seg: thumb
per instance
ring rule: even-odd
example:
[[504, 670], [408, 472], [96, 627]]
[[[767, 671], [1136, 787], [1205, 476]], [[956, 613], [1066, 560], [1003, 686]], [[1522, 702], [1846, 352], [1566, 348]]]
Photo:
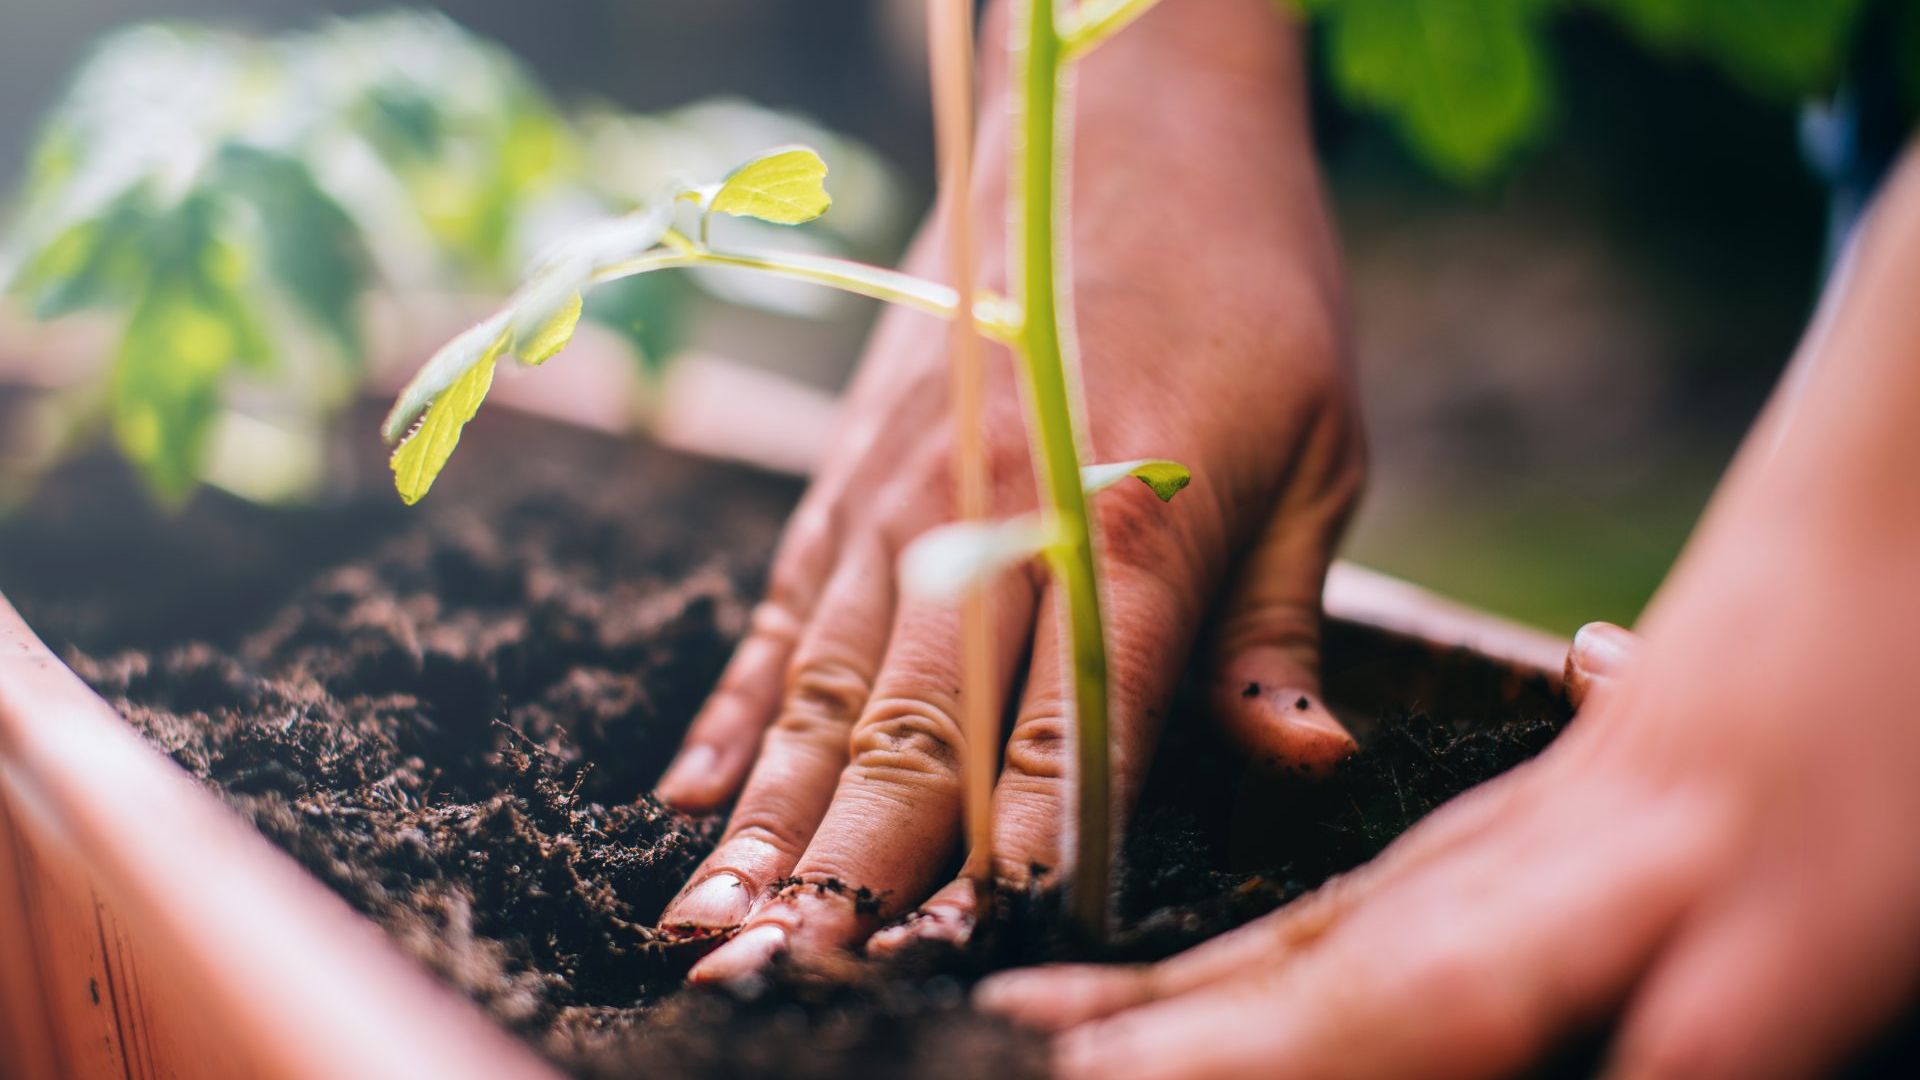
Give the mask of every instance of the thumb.
[[1639, 639], [1633, 632], [1608, 622], [1593, 622], [1582, 626], [1576, 634], [1566, 658], [1564, 682], [1569, 702], [1577, 709], [1607, 693], [1618, 683], [1639, 647]]
[[1305, 506], [1283, 504], [1242, 566], [1222, 612], [1216, 641], [1210, 693], [1212, 712], [1228, 737], [1257, 763], [1276, 770], [1320, 774], [1357, 749], [1354, 738], [1329, 710], [1319, 695], [1321, 597], [1332, 548], [1343, 526], [1352, 493], [1338, 490]]

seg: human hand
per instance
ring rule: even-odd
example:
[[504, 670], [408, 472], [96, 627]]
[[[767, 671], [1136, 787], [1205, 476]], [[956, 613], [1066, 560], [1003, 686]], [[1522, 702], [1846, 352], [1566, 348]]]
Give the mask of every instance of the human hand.
[[[1097, 499], [1109, 637], [1117, 810], [1129, 805], [1157, 736], [1158, 719], [1214, 594], [1236, 570], [1245, 584], [1223, 616], [1214, 671], [1218, 712], [1230, 731], [1262, 759], [1323, 764], [1353, 744], [1317, 700], [1318, 599], [1330, 551], [1358, 489], [1363, 463], [1338, 323], [1337, 271], [1311, 162], [1294, 32], [1260, 0], [1174, 0], [1088, 61], [1080, 74], [1074, 260], [1094, 461], [1167, 456], [1192, 466], [1196, 481], [1169, 507], [1131, 483]], [[893, 563], [904, 544], [952, 516], [945, 328], [927, 317], [895, 310], [883, 318], [849, 397], [838, 442], [788, 528], [751, 630], [658, 789], [662, 799], [688, 810], [717, 809], [745, 782], [722, 842], [663, 915], [663, 926], [743, 929], [694, 970], [695, 979], [742, 975], [778, 951], [815, 952], [852, 944], [928, 896], [951, 867], [960, 836], [958, 616], [896, 594]], [[1001, 695], [1009, 694], [1031, 641], [1031, 659], [995, 796], [997, 878], [1013, 884], [1058, 861], [1069, 733], [1053, 594], [1037, 573], [1010, 575], [992, 589]], [[1011, 358], [992, 354], [985, 439], [996, 518], [1032, 508], [1036, 498]], [[971, 889], [945, 888], [910, 932], [960, 936], [971, 922]], [[1005, 175], [1004, 110], [982, 109], [982, 176]], [[976, 195], [980, 221], [1004, 220], [998, 180]], [[982, 237], [988, 276], [1003, 274], [1001, 236]], [[915, 263], [939, 267], [939, 253], [923, 244]]]
[[[1749, 579], [1739, 602], [1711, 604], [1713, 617], [1659, 634], [1623, 684], [1624, 634], [1613, 627], [1583, 632], [1570, 666], [1590, 700], [1566, 735], [1537, 761], [1444, 807], [1372, 863], [1279, 912], [1163, 964], [1148, 968], [1053, 967], [1003, 976], [981, 988], [982, 1004], [1063, 1035], [1056, 1045], [1061, 1075], [1199, 1078], [1284, 1069], [1290, 1075], [1505, 1076], [1627, 1002], [1612, 1060], [1618, 1076], [1809, 1076], [1826, 1067], [1910, 994], [1920, 959], [1920, 871], [1905, 824], [1920, 815], [1920, 795], [1908, 774], [1920, 748], [1896, 667], [1872, 668], [1852, 619], [1799, 594], [1789, 604]], [[1846, 595], [1857, 598], [1876, 584], [1862, 579]]]
[[1920, 380], [1911, 363], [1920, 335], [1908, 298], [1920, 264], [1920, 157], [1903, 168], [1796, 363], [1798, 378], [1777, 398], [1631, 648], [1616, 627], [1582, 632], [1569, 671], [1586, 702], [1568, 731], [1538, 759], [1440, 809], [1367, 865], [1268, 917], [1159, 965], [1128, 969], [1068, 965], [1000, 975], [979, 988], [981, 1005], [1055, 1032], [1059, 1075], [1196, 1079], [1284, 1071], [1287, 1075], [1480, 1077], [1512, 1074], [1570, 1035], [1618, 1019], [1609, 1075], [1620, 1077], [1793, 1077], [1826, 1071], [1913, 996], [1920, 979], [1920, 867], [1909, 825], [1920, 818], [1920, 733], [1909, 695], [1914, 612], [1920, 611], [1920, 489], [1912, 479]]

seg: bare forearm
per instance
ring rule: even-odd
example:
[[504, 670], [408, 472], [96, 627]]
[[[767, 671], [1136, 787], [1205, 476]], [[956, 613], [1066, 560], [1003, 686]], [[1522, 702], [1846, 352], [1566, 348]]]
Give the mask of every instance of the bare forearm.
[[[1273, 300], [1271, 275], [1276, 254], [1284, 254], [1322, 309], [1338, 309], [1338, 268], [1312, 150], [1300, 27], [1266, 0], [1167, 0], [1079, 63], [1072, 78], [1072, 157], [1076, 271], [1082, 287], [1098, 288], [1106, 278], [1134, 276], [1142, 269], [1171, 264], [1208, 295], [1231, 296], [1245, 287], [1253, 267]], [[997, 208], [1003, 198], [1009, 140], [1009, 0], [996, 0], [981, 30], [981, 138], [977, 192]]]
[[1676, 606], [1718, 564], [1752, 565], [1756, 576], [1817, 572], [1841, 591], [1861, 587], [1859, 619], [1866, 621], [1869, 607], [1897, 613], [1920, 596], [1920, 472], [1920, 307], [1915, 305], [1914, 282], [1920, 282], [1920, 151], [1911, 149], [1867, 220], [1766, 416], [1747, 441], [1655, 614]]

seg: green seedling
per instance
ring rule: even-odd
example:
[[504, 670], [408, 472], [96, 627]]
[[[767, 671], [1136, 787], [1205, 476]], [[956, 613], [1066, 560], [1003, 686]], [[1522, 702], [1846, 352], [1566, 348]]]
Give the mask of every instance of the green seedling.
[[905, 584], [935, 595], [959, 599], [1017, 563], [1043, 557], [1063, 592], [1077, 747], [1076, 841], [1070, 895], [1074, 920], [1092, 937], [1106, 929], [1111, 853], [1106, 651], [1089, 496], [1128, 477], [1138, 478], [1165, 501], [1188, 483], [1188, 470], [1174, 462], [1155, 460], [1083, 467], [1084, 425], [1081, 419], [1075, 358], [1062, 321], [1072, 293], [1059, 256], [1067, 182], [1062, 170], [1063, 84], [1068, 65], [1152, 7], [1153, 0], [1115, 0], [1063, 11], [1047, 0], [1030, 0], [1017, 8], [1016, 148], [1011, 176], [1011, 297], [977, 293], [972, 312], [959, 312], [959, 289], [844, 259], [722, 248], [711, 241], [710, 221], [720, 213], [791, 226], [810, 221], [830, 209], [826, 162], [804, 146], [771, 149], [710, 184], [679, 184], [642, 210], [588, 230], [552, 249], [503, 308], [450, 343], [426, 363], [396, 403], [383, 431], [399, 443], [392, 460], [398, 492], [410, 504], [424, 497], [488, 392], [496, 364], [505, 355], [540, 364], [564, 345], [579, 318], [583, 291], [600, 284], [666, 269], [719, 266], [802, 280], [920, 309], [949, 319], [970, 318], [979, 334], [1010, 346], [1025, 384], [1029, 441], [1042, 495], [1038, 512], [1010, 522], [963, 521], [927, 534], [904, 555]]

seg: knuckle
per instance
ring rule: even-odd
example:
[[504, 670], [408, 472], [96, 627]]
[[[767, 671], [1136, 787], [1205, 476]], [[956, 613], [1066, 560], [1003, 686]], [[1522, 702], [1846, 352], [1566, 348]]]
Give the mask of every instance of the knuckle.
[[793, 588], [783, 589], [776, 577], [768, 598], [755, 605], [750, 617], [750, 633], [776, 641], [791, 642], [798, 636], [800, 624], [793, 601], [795, 597]]
[[1005, 768], [1009, 773], [1052, 780], [1063, 779], [1067, 773], [1067, 763], [1070, 752], [1069, 723], [1065, 716], [1055, 711], [1021, 717], [1017, 719], [1010, 734], [1005, 753]]
[[709, 869], [723, 869], [750, 881], [754, 880], [749, 856], [757, 849], [773, 851], [789, 857], [796, 856], [804, 847], [804, 837], [792, 825], [786, 816], [771, 810], [742, 809], [730, 823], [724, 842], [714, 852], [706, 864]]
[[779, 549], [778, 567], [787, 567], [808, 563], [819, 552], [830, 545], [831, 538], [837, 531], [837, 500], [808, 498], [797, 507], [789, 518]]
[[800, 658], [789, 672], [786, 691], [787, 706], [782, 713], [799, 718], [821, 719], [839, 727], [860, 714], [871, 691], [872, 678], [855, 665], [845, 661], [816, 655]]
[[893, 771], [925, 776], [956, 775], [963, 737], [952, 703], [930, 701], [925, 698], [897, 697], [874, 703], [854, 726], [849, 745], [850, 758], [858, 767], [870, 771]]
[[703, 720], [737, 710], [764, 709], [766, 695], [740, 673], [729, 669], [710, 693], [694, 726], [698, 727]]
[[844, 735], [847, 725], [844, 718], [809, 707], [788, 707], [781, 710], [768, 733], [768, 739], [785, 743], [820, 748], [836, 746]]
[[1160, 505], [1152, 494], [1136, 483], [1129, 482], [1118, 489], [1123, 498], [1101, 498], [1095, 509], [1102, 555], [1111, 565], [1160, 574], [1176, 569], [1179, 557], [1177, 546], [1171, 543], [1176, 523], [1167, 512], [1173, 508]]
[[1311, 670], [1317, 668], [1318, 645], [1321, 629], [1321, 617], [1317, 607], [1289, 598], [1257, 599], [1237, 607], [1224, 616], [1218, 630], [1219, 650], [1223, 657], [1254, 647], [1275, 648], [1298, 654]]

